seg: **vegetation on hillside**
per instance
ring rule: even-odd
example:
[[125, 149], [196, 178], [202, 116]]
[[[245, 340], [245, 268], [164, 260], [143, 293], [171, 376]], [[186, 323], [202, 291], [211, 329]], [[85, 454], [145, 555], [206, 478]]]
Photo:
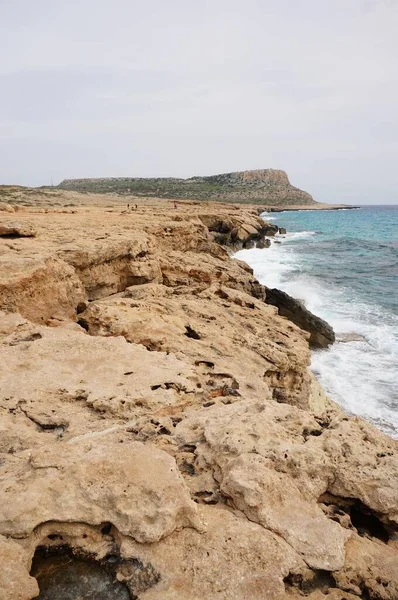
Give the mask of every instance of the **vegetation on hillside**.
[[94, 193], [115, 193], [123, 195], [131, 195], [139, 197], [157, 197], [171, 199], [185, 199], [257, 203], [266, 203], [275, 205], [310, 204], [314, 203], [313, 198], [307, 193], [291, 185], [284, 171], [270, 170], [261, 171], [251, 171], [231, 173], [205, 177], [193, 177], [189, 179], [167, 178], [114, 178], [76, 179], [64, 180], [58, 187], [65, 190]]

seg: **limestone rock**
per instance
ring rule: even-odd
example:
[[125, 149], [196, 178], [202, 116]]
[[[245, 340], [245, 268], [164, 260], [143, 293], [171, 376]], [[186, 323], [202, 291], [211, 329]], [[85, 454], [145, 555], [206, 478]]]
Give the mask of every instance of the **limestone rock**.
[[266, 290], [266, 302], [277, 307], [280, 315], [287, 318], [306, 331], [310, 332], [310, 345], [315, 348], [324, 348], [335, 342], [335, 335], [331, 326], [322, 319], [312, 313], [299, 301], [293, 298], [284, 292], [275, 288]]
[[36, 580], [29, 575], [29, 556], [21, 547], [21, 546], [11, 539], [0, 535], [0, 557], [1, 561], [0, 580], [0, 600], [29, 600], [38, 596], [39, 590]]
[[383, 600], [398, 598], [398, 564], [396, 558], [396, 549], [384, 543], [375, 543], [368, 539], [354, 535], [346, 545], [347, 557], [344, 567], [335, 575], [336, 581], [341, 588], [360, 596], [379, 598]]
[[[182, 296], [178, 294], [159, 297], [155, 300], [119, 298], [93, 304], [81, 315], [91, 335], [123, 335], [130, 343], [141, 344], [150, 350], [170, 352], [191, 361], [192, 366], [210, 363], [217, 367], [204, 378], [201, 389], [209, 394], [211, 399], [216, 392], [222, 397], [230, 395], [228, 389], [235, 386], [244, 391], [248, 385], [256, 395], [272, 394], [281, 402], [306, 405], [308, 400], [309, 376], [307, 370], [309, 359], [306, 337], [299, 329], [275, 316], [274, 309], [246, 294], [233, 289], [213, 286], [197, 295]], [[239, 356], [234, 356], [231, 349], [238, 344], [240, 349]], [[214, 321], [217, 322], [218, 336], [214, 338]], [[243, 392], [235, 390], [235, 398]]]
[[36, 231], [33, 225], [25, 221], [7, 221], [0, 224], [0, 236], [17, 237], [36, 237]]
[[62, 261], [45, 256], [31, 257], [16, 255], [0, 255], [0, 309], [19, 313], [34, 322], [45, 322], [52, 318], [73, 318], [76, 306], [87, 298], [82, 285], [73, 268]]
[[195, 505], [191, 500], [174, 460], [165, 453], [137, 442], [127, 445], [119, 444], [103, 446], [100, 442], [93, 447], [91, 443], [65, 446], [61, 449], [56, 446], [34, 452], [25, 463], [20, 463], [18, 480], [3, 473], [0, 494], [0, 532], [4, 535], [16, 537], [26, 537], [40, 524], [51, 521], [66, 522], [79, 522], [95, 525], [111, 522], [121, 533], [132, 537], [140, 542], [155, 542], [174, 531], [176, 527], [199, 526]]
[[267, 462], [263, 458], [249, 454], [242, 454], [239, 458], [230, 462], [221, 482], [221, 492], [231, 498], [236, 507], [242, 510], [251, 521], [257, 522], [279, 535], [300, 554], [311, 568], [333, 571], [343, 567], [345, 556], [344, 546], [349, 534], [334, 522], [327, 519], [320, 509], [304, 499], [298, 488], [290, 478], [267, 467]]
[[[178, 210], [159, 199], [129, 212], [121, 210], [119, 196], [96, 197], [61, 191], [29, 193], [30, 206], [17, 219], [31, 223], [39, 234], [34, 238], [0, 237], [0, 507], [0, 599], [32, 600], [39, 593], [30, 569], [51, 598], [55, 577], [43, 581], [51, 566], [72, 558], [74, 580], [80, 572], [88, 577], [74, 589], [86, 592], [90, 572], [96, 586], [105, 576], [111, 594], [116, 580], [123, 598], [128, 595], [145, 600], [239, 600], [352, 600], [362, 597], [372, 600], [397, 600], [398, 444], [359, 418], [347, 416], [322, 390], [309, 372], [309, 334], [278, 314], [276, 306], [264, 303], [264, 290], [247, 264], [229, 258], [224, 236], [240, 236], [240, 244], [262, 244], [264, 225], [253, 208], [232, 205], [179, 202]], [[257, 190], [279, 174], [248, 174], [245, 185]], [[70, 202], [86, 205], [62, 213]]]
[[206, 213], [199, 215], [200, 220], [206, 225], [210, 232], [215, 232], [214, 240], [225, 246], [230, 246], [235, 250], [252, 247], [257, 242], [261, 242], [265, 236], [273, 236], [278, 231], [278, 227], [272, 224], [264, 222], [264, 220], [260, 218], [256, 214], [252, 216], [244, 215], [233, 215], [226, 218], [219, 214]]
[[200, 534], [193, 529], [183, 529], [162, 540], [156, 545], [138, 545], [127, 540], [123, 541], [122, 550], [126, 555], [138, 556], [143, 563], [150, 562], [162, 576], [158, 584], [142, 594], [142, 600], [200, 600], [204, 598], [211, 598], [215, 600], [262, 600], [266, 598], [273, 600], [281, 600], [286, 598], [284, 580], [291, 572], [296, 573], [305, 572], [305, 565], [295, 551], [278, 536], [256, 524], [225, 509], [202, 506], [199, 513], [207, 524], [206, 531]]
[[[192, 396], [196, 389], [196, 377], [192, 366], [172, 355], [150, 352], [141, 345], [128, 344], [122, 337], [104, 337], [94, 338], [87, 335], [83, 329], [72, 331], [63, 327], [54, 328], [33, 326], [20, 318], [12, 320], [6, 317], [0, 318], [0, 331], [5, 331], [1, 346], [0, 379], [2, 383], [0, 390], [0, 404], [9, 419], [16, 419], [14, 433], [5, 452], [27, 442], [22, 438], [18, 443], [17, 428], [30, 426], [30, 436], [37, 430], [31, 424], [36, 425], [40, 437], [49, 436], [51, 441], [57, 438], [57, 428], [63, 440], [103, 430], [118, 423], [117, 419], [139, 416], [148, 410], [153, 418], [157, 410], [171, 410], [181, 402], [184, 392]], [[104, 421], [103, 415], [107, 415], [108, 420]], [[18, 379], [13, 375], [19, 371]]]
[[11, 213], [15, 212], [14, 207], [11, 205], [6, 203], [0, 202], [0, 211]]
[[231, 288], [243, 291], [257, 298], [264, 299], [265, 295], [264, 288], [258, 283], [253, 274], [252, 269], [240, 261], [228, 261], [208, 255], [201, 255], [197, 259], [182, 252], [171, 251], [165, 256], [160, 256], [159, 260], [162, 276], [162, 280], [165, 285], [175, 287], [186, 286], [187, 291], [196, 289], [201, 291], [214, 284], [225, 285]]

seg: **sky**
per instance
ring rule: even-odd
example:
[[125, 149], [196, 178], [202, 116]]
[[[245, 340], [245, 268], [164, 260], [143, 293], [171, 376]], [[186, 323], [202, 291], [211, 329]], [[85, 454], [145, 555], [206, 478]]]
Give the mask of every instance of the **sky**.
[[0, 184], [41, 185], [57, 184], [64, 178], [123, 176], [140, 177], [169, 176], [186, 177], [252, 169], [275, 168], [286, 170], [292, 184], [311, 193], [318, 202], [398, 204], [398, 0], [167, 0], [0, 0]]

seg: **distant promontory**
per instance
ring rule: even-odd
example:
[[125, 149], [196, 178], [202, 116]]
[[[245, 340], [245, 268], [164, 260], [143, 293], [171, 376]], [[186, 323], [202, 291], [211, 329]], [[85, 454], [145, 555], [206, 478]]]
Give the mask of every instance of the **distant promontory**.
[[177, 178], [133, 178], [129, 177], [103, 178], [65, 179], [58, 185], [60, 189], [94, 193], [112, 193], [151, 197], [223, 201], [241, 203], [265, 203], [279, 206], [288, 205], [308, 205], [316, 203], [310, 194], [291, 185], [285, 171], [274, 169], [262, 169], [227, 173], [209, 176], [195, 176], [187, 179]]

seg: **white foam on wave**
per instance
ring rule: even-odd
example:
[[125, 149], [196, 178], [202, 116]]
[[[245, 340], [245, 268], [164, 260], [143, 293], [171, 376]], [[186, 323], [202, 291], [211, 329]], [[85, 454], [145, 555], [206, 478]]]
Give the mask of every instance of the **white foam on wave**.
[[266, 212], [264, 212], [260, 215], [266, 222], [276, 220], [276, 218], [275, 216], [271, 216], [271, 214]]
[[363, 416], [374, 423], [394, 437], [398, 437], [398, 371], [395, 367], [398, 363], [398, 317], [388, 313], [376, 306], [371, 306], [360, 301], [352, 295], [352, 291], [327, 285], [311, 276], [310, 265], [305, 266], [291, 241], [314, 235], [314, 231], [275, 237], [281, 244], [273, 243], [269, 249], [244, 250], [237, 253], [236, 257], [249, 263], [259, 281], [269, 287], [276, 287], [303, 301], [308, 309], [327, 321], [332, 325], [337, 335], [353, 333], [363, 337], [365, 341], [353, 341], [337, 342], [328, 349], [313, 352], [311, 368], [328, 394], [349, 412]]
[[280, 239], [280, 237], [284, 237], [286, 241], [298, 239], [303, 238], [307, 238], [312, 236], [316, 234], [316, 232], [314, 231], [304, 231], [300, 232], [287, 232], [286, 234], [280, 235], [282, 234], [277, 234], [277, 239]]

